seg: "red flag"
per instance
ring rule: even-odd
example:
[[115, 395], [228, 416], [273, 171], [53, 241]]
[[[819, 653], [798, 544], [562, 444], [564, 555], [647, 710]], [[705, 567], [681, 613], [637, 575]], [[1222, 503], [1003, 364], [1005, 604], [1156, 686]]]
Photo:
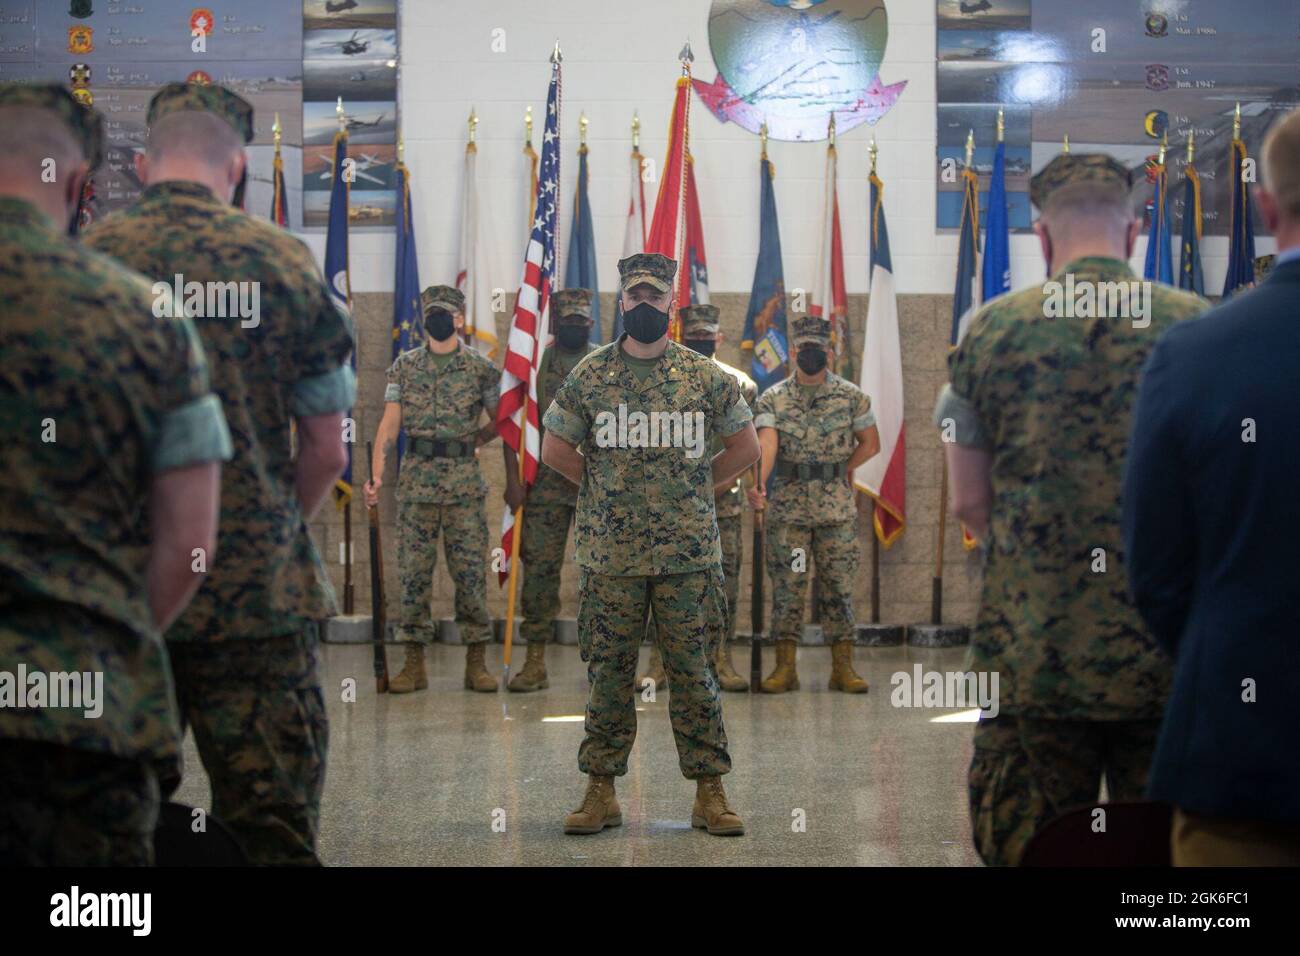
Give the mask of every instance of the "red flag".
[[[683, 279], [688, 271], [682, 267], [687, 179], [689, 174], [687, 162], [689, 134], [688, 119], [691, 83], [689, 74], [678, 79], [670, 124], [667, 156], [664, 165], [645, 251], [664, 255], [678, 262], [676, 301], [680, 303]], [[670, 310], [673, 317], [670, 329], [670, 337], [680, 341], [679, 323], [674, 313]]]
[[841, 375], [848, 361], [847, 324], [847, 300], [844, 271], [842, 239], [838, 209], [836, 147], [830, 145], [827, 154], [822, 229], [809, 314], [827, 319], [831, 325], [832, 347], [836, 353], [836, 362], [831, 370]]
[[[709, 303], [708, 276], [701, 215], [692, 157], [688, 150], [686, 160], [684, 246], [676, 281], [677, 286], [676, 305], [678, 310], [692, 305]], [[681, 323], [676, 321], [674, 330], [673, 341], [681, 341]]]

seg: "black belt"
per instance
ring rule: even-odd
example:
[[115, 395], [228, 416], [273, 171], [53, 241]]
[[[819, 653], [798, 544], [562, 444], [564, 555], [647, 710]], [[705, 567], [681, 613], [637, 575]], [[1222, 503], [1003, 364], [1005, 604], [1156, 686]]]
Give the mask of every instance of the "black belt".
[[779, 477], [803, 480], [828, 480], [845, 477], [847, 473], [846, 463], [794, 462], [783, 460], [777, 460], [774, 473]]
[[409, 443], [409, 451], [418, 457], [429, 458], [458, 458], [473, 457], [475, 449], [475, 441], [455, 440], [445, 440], [425, 438], [412, 438]]

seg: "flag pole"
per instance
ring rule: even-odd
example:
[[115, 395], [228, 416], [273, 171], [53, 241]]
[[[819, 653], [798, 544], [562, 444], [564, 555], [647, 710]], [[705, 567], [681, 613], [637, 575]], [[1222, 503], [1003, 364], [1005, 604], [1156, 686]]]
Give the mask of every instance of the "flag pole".
[[[345, 555], [344, 572], [344, 590], [343, 611], [346, 616], [354, 613], [354, 587], [352, 577], [352, 511], [351, 504], [352, 496], [349, 494], [344, 506], [344, 551]], [[340, 95], [336, 102], [336, 113], [339, 135], [346, 135], [346, 116], [342, 99]], [[350, 281], [350, 261], [346, 264], [345, 273], [347, 280], [347, 303], [350, 311], [352, 304]], [[342, 171], [335, 169], [335, 175], [342, 176]], [[350, 208], [344, 211], [345, 219], [350, 213]], [[353, 450], [349, 449], [349, 460]], [[348, 194], [350, 199], [350, 188]]]
[[[944, 551], [946, 535], [948, 489], [948, 470], [945, 450], [942, 459], [938, 530], [935, 557], [934, 575], [932, 579], [931, 620], [928, 625], [912, 625], [907, 631], [907, 642], [912, 645], [931, 646], [952, 646], [969, 643], [969, 629], [961, 625], [944, 625], [942, 604], [943, 590]], [[974, 132], [970, 129], [965, 144], [965, 164], [967, 172], [972, 171], [975, 147]], [[978, 244], [978, 229], [976, 225], [974, 240]]]

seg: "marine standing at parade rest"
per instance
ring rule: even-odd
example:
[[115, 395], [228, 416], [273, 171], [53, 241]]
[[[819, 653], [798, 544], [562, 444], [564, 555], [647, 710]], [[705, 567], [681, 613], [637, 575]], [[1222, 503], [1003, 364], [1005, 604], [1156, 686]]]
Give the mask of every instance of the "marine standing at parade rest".
[[[738, 382], [709, 359], [667, 338], [676, 262], [659, 254], [636, 254], [619, 262], [625, 334], [587, 357], [568, 377], [545, 414], [542, 461], [578, 485], [576, 556], [580, 568], [578, 625], [581, 655], [588, 664], [590, 691], [578, 768], [590, 777], [582, 805], [565, 819], [566, 833], [593, 833], [622, 822], [612, 780], [625, 773], [636, 732], [635, 669], [648, 611], [654, 611], [670, 692], [670, 714], [682, 775], [698, 782], [691, 824], [719, 835], [743, 834], [743, 821], [729, 808], [720, 777], [731, 768], [712, 659], [725, 628], [727, 611], [714, 497], [758, 458], [757, 441]], [[712, 458], [708, 453], [713, 435], [720, 436], [724, 450]]]
[[[479, 467], [477, 448], [496, 437], [494, 419], [499, 394], [500, 370], [456, 334], [464, 327], [464, 295], [453, 287], [442, 285], [426, 288], [421, 296], [425, 344], [400, 354], [388, 371], [384, 413], [375, 440], [371, 481], [366, 484], [366, 503], [377, 503], [388, 452], [403, 430], [406, 437], [397, 490], [401, 604], [400, 633], [407, 646], [404, 669], [388, 683], [390, 693], [406, 693], [428, 687], [423, 648], [435, 639], [431, 601], [439, 535], [455, 590], [455, 618], [466, 653], [464, 687], [479, 692], [496, 692], [497, 681], [485, 668], [485, 649], [491, 635], [486, 593], [488, 542], [485, 506], [487, 487]], [[486, 425], [479, 424], [484, 414], [489, 418]]]
[[[519, 546], [524, 570], [521, 634], [528, 644], [525, 667], [509, 681], [508, 689], [519, 693], [548, 687], [544, 658], [545, 644], [554, 631], [554, 621], [559, 608], [560, 573], [577, 502], [578, 487], [552, 468], [540, 467], [534, 484], [526, 490], [519, 477], [516, 451], [503, 442], [507, 486], [504, 499], [512, 510], [524, 505], [522, 538]], [[575, 288], [554, 291], [550, 299], [550, 312], [556, 324], [555, 344], [543, 352], [537, 374], [537, 406], [543, 414], [571, 370], [596, 347], [590, 344], [592, 291]]]
[[832, 671], [828, 688], [849, 693], [867, 693], [869, 684], [851, 666], [855, 626], [852, 598], [859, 556], [852, 474], [856, 468], [880, 451], [879, 437], [869, 397], [855, 385], [827, 370], [831, 350], [829, 322], [807, 315], [793, 321], [792, 345], [796, 354], [797, 373], [768, 389], [758, 401], [755, 419], [763, 455], [759, 486], [748, 492], [752, 506], [761, 511], [769, 505], [765, 491], [769, 477], [774, 474], [767, 532], [767, 567], [773, 583], [772, 631], [776, 638], [777, 665], [759, 687], [766, 694], [799, 689], [795, 654], [803, 630], [808, 556], [814, 559], [819, 581], [820, 620], [827, 643], [832, 645]]
[[[1170, 690], [1171, 662], [1150, 636], [1128, 597], [1121, 529], [1121, 479], [1140, 372], [1161, 333], [1178, 321], [1199, 315], [1209, 304], [1195, 295], [1138, 279], [1128, 265], [1142, 224], [1133, 216], [1130, 170], [1106, 154], [1060, 154], [1031, 180], [1030, 197], [1041, 213], [1036, 225], [1050, 281], [999, 297], [976, 313], [962, 342], [948, 358], [950, 381], [941, 394], [933, 418], [945, 438], [953, 514], [986, 543], [982, 596], [967, 669], [998, 674], [998, 715], [978, 720], [968, 781], [975, 847], [987, 864], [1016, 865], [1034, 831], [1069, 807], [1096, 804], [1103, 775], [1110, 800], [1143, 799], [1159, 723]], [[1067, 309], [1060, 296], [1072, 290]]]
[[[137, 171], [146, 188], [137, 204], [94, 225], [85, 242], [123, 261], [163, 288], [183, 284], [184, 304], [203, 342], [232, 435], [234, 457], [223, 473], [218, 547], [207, 556], [208, 575], [189, 608], [165, 634], [183, 723], [189, 723], [212, 786], [213, 813], [229, 825], [253, 864], [319, 864], [316, 846], [328, 743], [328, 725], [320, 681], [319, 646], [322, 621], [338, 612], [334, 594], [306, 524], [318, 510], [348, 461], [342, 423], [355, 398], [355, 378], [347, 360], [354, 346], [351, 319], [336, 306], [308, 247], [285, 230], [248, 215], [230, 203], [247, 167], [244, 146], [253, 139], [253, 107], [220, 86], [172, 83], [161, 88], [148, 104], [148, 149], [137, 157]], [[179, 763], [167, 769], [165, 796], [180, 784]]]
[[0, 84], [0, 126], [8, 138], [0, 159], [0, 437], [5, 453], [5, 492], [0, 498], [0, 866], [111, 866], [151, 864], [160, 799], [155, 763], [178, 757], [181, 735], [161, 633], [190, 600], [204, 576], [193, 568], [195, 550], [213, 552], [222, 461], [231, 457], [230, 439], [218, 398], [212, 393], [202, 347], [188, 318], [172, 317], [170, 296], [155, 316], [156, 295], [143, 277], [69, 239], [83, 184], [102, 156], [103, 120], [57, 85]]
[[[743, 548], [742, 513], [743, 509], [742, 480], [738, 480], [715, 497], [715, 507], [722, 547], [722, 562], [728, 609], [728, 625], [716, 653], [715, 664], [718, 681], [723, 691], [748, 692], [749, 681], [737, 673], [732, 662], [730, 642], [734, 639]], [[701, 354], [712, 358], [719, 367], [737, 379], [745, 402], [752, 410], [758, 394], [756, 383], [745, 373], [717, 359], [715, 352], [722, 340], [717, 307], [710, 304], [697, 304], [680, 309], [683, 343]], [[652, 619], [650, 628], [653, 638], [647, 674], [637, 679], [638, 687], [645, 680], [653, 680], [656, 687], [666, 686], [662, 660], [657, 641], [657, 628]], [[721, 451], [721, 441], [715, 435], [712, 454]]]

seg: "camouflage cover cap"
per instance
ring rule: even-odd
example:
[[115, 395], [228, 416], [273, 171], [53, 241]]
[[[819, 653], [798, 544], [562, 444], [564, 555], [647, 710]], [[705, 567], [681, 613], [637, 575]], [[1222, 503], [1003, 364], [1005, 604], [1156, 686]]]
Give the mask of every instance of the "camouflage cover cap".
[[709, 304], [696, 304], [680, 309], [680, 317], [682, 324], [684, 338], [711, 338], [717, 335], [720, 329], [718, 319], [719, 311], [716, 306]]
[[104, 128], [102, 116], [96, 111], [82, 104], [63, 87], [56, 84], [29, 84], [8, 82], [0, 84], [0, 107], [27, 107], [47, 110], [56, 114], [72, 131], [81, 145], [83, 153], [92, 171], [103, 161]]
[[814, 316], [804, 316], [793, 319], [793, 332], [791, 338], [792, 344], [797, 348], [802, 343], [814, 344], [829, 349], [830, 343], [830, 324], [821, 318]]
[[251, 142], [254, 136], [253, 123], [253, 107], [245, 100], [222, 86], [209, 84], [172, 82], [162, 86], [150, 101], [146, 119], [147, 125], [151, 127], [164, 116], [179, 111], [195, 111], [210, 112], [227, 121], [242, 137], [245, 143]]
[[591, 290], [579, 288], [556, 290], [551, 296], [551, 310], [557, 324], [589, 324], [591, 320], [591, 310], [592, 294]]
[[661, 292], [671, 292], [672, 283], [677, 271], [677, 262], [663, 255], [654, 253], [639, 253], [618, 261], [618, 267], [621, 279], [621, 289], [626, 290], [644, 282]]
[[1099, 153], [1061, 153], [1030, 179], [1030, 199], [1041, 212], [1054, 192], [1065, 186], [1088, 183], [1104, 187], [1112, 187], [1127, 193], [1132, 186], [1132, 174], [1128, 168], [1107, 154]]
[[421, 294], [421, 302], [423, 315], [427, 316], [435, 309], [440, 309], [454, 314], [463, 313], [465, 305], [465, 297], [463, 293], [453, 287], [442, 285], [427, 287]]

